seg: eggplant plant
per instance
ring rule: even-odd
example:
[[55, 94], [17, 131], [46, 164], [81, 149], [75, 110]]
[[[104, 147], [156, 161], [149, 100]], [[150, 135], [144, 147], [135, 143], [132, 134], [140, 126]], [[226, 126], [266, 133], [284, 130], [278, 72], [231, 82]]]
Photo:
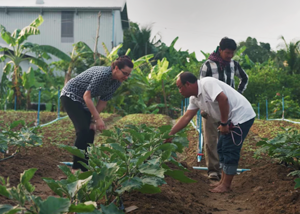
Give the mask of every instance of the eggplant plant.
[[[300, 178], [300, 133], [299, 131], [292, 128], [287, 129], [281, 128], [285, 131], [283, 133], [279, 133], [276, 137], [270, 140], [264, 139], [256, 144], [257, 146], [261, 146], [262, 148], [257, 151], [256, 154], [265, 153], [266, 153], [271, 157], [277, 159], [281, 162], [295, 170], [291, 173], [288, 175], [292, 175], [294, 176], [298, 175]], [[295, 188], [299, 188], [300, 186], [300, 179], [298, 178], [296, 179], [295, 180], [296, 184]]]
[[[107, 137], [106, 142], [100, 145], [91, 145], [88, 149], [87, 154], [83, 151], [71, 146], [59, 145], [77, 157], [84, 158], [86, 154], [89, 159], [87, 164], [80, 162], [89, 170], [86, 172], [72, 174], [70, 170], [67, 166], [59, 166], [61, 170], [65, 173], [68, 179], [59, 181], [49, 178], [44, 178], [49, 187], [59, 196], [67, 196], [72, 204], [83, 203], [92, 201], [98, 204], [100, 200], [104, 205], [98, 205], [97, 209], [104, 209], [100, 206], [118, 206], [120, 210], [124, 209], [122, 201], [122, 195], [126, 192], [130, 192], [136, 190], [142, 193], [159, 193], [161, 185], [166, 184], [165, 175], [170, 176], [182, 182], [190, 183], [195, 181], [185, 176], [184, 172], [188, 170], [175, 160], [176, 152], [183, 152], [183, 148], [187, 146], [188, 142], [186, 136], [182, 133], [177, 134], [171, 143], [163, 143], [169, 136], [171, 126], [164, 126], [157, 128], [147, 127], [146, 125], [136, 126], [131, 125], [124, 128], [115, 128], [115, 131], [104, 130], [102, 134]], [[172, 169], [165, 163], [172, 162], [178, 169]]]
[[[42, 138], [41, 136], [37, 134], [38, 127], [27, 127], [24, 121], [22, 120], [18, 120], [20, 121], [15, 121], [12, 123], [8, 125], [7, 124], [5, 129], [0, 130], [0, 150], [3, 151], [7, 151], [9, 146], [17, 147], [15, 153], [19, 151], [21, 147], [28, 148], [26, 147], [35, 146], [41, 146], [42, 144]], [[14, 131], [14, 127], [15, 128], [20, 125], [22, 125], [22, 128], [18, 131]]]

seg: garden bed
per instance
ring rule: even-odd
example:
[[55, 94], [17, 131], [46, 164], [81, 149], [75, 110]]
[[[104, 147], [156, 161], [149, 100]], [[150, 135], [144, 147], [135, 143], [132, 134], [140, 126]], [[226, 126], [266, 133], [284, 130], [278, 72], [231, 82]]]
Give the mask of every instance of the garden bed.
[[[184, 213], [188, 214], [211, 213], [242, 213], [246, 214], [255, 213], [267, 214], [282, 213], [300, 213], [300, 197], [299, 190], [294, 190], [294, 178], [285, 176], [290, 172], [289, 168], [278, 164], [273, 160], [263, 154], [258, 159], [253, 157], [256, 149], [256, 143], [263, 137], [268, 137], [272, 136], [280, 130], [280, 126], [287, 127], [292, 126], [297, 128], [298, 125], [280, 121], [265, 121], [257, 120], [253, 126], [243, 146], [239, 168], [251, 168], [251, 171], [243, 173], [235, 177], [232, 186], [233, 192], [223, 194], [209, 193], [209, 181], [206, 175], [206, 171], [194, 170], [191, 168], [198, 165], [205, 166], [205, 161], [204, 157], [199, 165], [196, 160], [198, 136], [197, 132], [190, 124], [186, 130], [189, 141], [189, 146], [180, 157], [180, 162], [191, 171], [184, 174], [189, 177], [199, 182], [196, 183], [184, 184], [167, 176], [166, 180], [168, 182], [161, 187], [161, 193], [153, 194], [144, 194], [137, 192], [126, 193], [123, 198], [125, 208], [134, 205], [139, 208], [131, 212], [136, 214], [153, 213]], [[57, 166], [62, 161], [72, 161], [72, 156], [64, 150], [57, 148], [56, 143], [62, 143], [68, 145], [73, 145], [75, 134], [70, 119], [64, 119], [48, 126], [42, 128], [39, 132], [43, 134], [43, 147], [31, 148], [27, 150], [23, 150], [13, 158], [6, 161], [0, 162], [0, 166], [1, 176], [5, 177], [9, 176], [11, 185], [13, 186], [19, 183], [20, 173], [29, 168], [39, 168], [31, 182], [36, 188], [34, 193], [44, 199], [51, 195], [55, 195], [41, 178], [46, 177], [55, 179], [59, 179], [63, 174]], [[108, 115], [103, 115], [106, 124], [111, 130], [115, 127], [122, 127], [127, 124], [132, 124], [137, 125], [145, 123], [149, 126], [157, 126], [171, 124], [171, 119], [163, 115], [147, 115], [143, 114], [129, 115], [121, 119], [116, 115]], [[10, 200], [0, 196], [1, 204], [13, 204]], [[100, 134], [97, 138], [97, 143], [101, 143], [103, 140]]]

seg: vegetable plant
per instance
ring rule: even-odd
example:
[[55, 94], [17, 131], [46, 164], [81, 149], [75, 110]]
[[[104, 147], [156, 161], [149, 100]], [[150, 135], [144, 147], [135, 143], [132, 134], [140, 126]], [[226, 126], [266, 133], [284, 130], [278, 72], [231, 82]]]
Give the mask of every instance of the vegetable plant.
[[[285, 132], [279, 134], [274, 138], [270, 140], [264, 139], [263, 140], [258, 142], [257, 145], [263, 147], [257, 151], [256, 154], [264, 152], [268, 153], [269, 156], [277, 159], [281, 162], [295, 170], [297, 170], [289, 174], [292, 175], [298, 175], [300, 178], [300, 172], [299, 174], [300, 166], [300, 132], [297, 130], [292, 128], [286, 129], [282, 128]], [[295, 188], [299, 188], [300, 186], [299, 181], [300, 183], [299, 178], [295, 179], [296, 184]]]

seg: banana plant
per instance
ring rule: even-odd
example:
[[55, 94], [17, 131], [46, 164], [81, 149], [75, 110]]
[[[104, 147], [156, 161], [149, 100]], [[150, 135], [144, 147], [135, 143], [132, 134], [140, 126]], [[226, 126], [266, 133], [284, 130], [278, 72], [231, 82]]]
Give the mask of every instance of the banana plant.
[[172, 71], [173, 70], [172, 68], [168, 68], [169, 64], [169, 63], [166, 58], [163, 58], [161, 62], [160, 60], [157, 61], [157, 65], [153, 66], [153, 67], [147, 79], [153, 90], [152, 91], [153, 95], [155, 94], [156, 96], [160, 94], [161, 91], [163, 94], [164, 101], [165, 107], [165, 113], [168, 114], [167, 101], [167, 96], [165, 86], [171, 84], [170, 78], [168, 78], [168, 73]]
[[43, 84], [42, 83], [38, 83], [35, 77], [34, 70], [30, 67], [27, 72], [23, 72], [23, 74], [21, 78], [21, 82], [23, 87], [26, 91], [26, 105], [27, 109], [30, 109], [31, 102], [30, 97], [31, 92], [33, 88], [38, 88], [43, 86]]
[[78, 42], [74, 44], [73, 45], [73, 49], [71, 54], [70, 61], [67, 61], [68, 65], [68, 69], [65, 76], [65, 84], [70, 80], [72, 76], [72, 72], [76, 64], [77, 63], [84, 58], [93, 58], [94, 53], [92, 50], [86, 43], [82, 42]]
[[[29, 36], [34, 35], [39, 35], [41, 31], [37, 28], [44, 22], [42, 16], [37, 17], [30, 25], [25, 27], [21, 30], [17, 29], [12, 33], [8, 32], [4, 26], [0, 25], [0, 31], [2, 39], [9, 45], [9, 48], [0, 46], [0, 51], [4, 52], [4, 54], [0, 56], [0, 60], [3, 61], [9, 59], [4, 68], [4, 72], [7, 75], [12, 72], [12, 78], [14, 93], [15, 96], [17, 96], [18, 103], [21, 104], [21, 100], [22, 96], [20, 88], [21, 83], [20, 78], [21, 80], [22, 69], [20, 65], [21, 62], [26, 61], [37, 66], [46, 73], [48, 70], [48, 66], [46, 62], [44, 62], [43, 58], [51, 58], [47, 53], [49, 53], [61, 59], [65, 60], [69, 60], [69, 56], [64, 53], [56, 48], [51, 46], [45, 45], [39, 45], [25, 42]], [[34, 52], [38, 54], [37, 57], [32, 56]]]
[[[109, 53], [109, 51], [106, 45], [104, 44], [106, 43], [102, 43], [103, 48], [105, 52], [105, 56], [101, 54], [102, 60], [104, 62], [100, 63], [106, 66], [110, 66], [112, 62], [116, 60], [119, 57], [118, 52], [121, 48], [122, 48], [123, 44], [120, 44], [112, 49]], [[130, 51], [130, 50], [129, 48], [125, 54], [126, 55], [128, 55]]]

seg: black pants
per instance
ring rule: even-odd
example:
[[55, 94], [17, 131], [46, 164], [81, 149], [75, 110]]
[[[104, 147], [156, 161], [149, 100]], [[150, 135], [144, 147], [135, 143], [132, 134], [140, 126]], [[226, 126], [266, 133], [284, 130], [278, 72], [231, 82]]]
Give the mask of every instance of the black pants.
[[[79, 149], [87, 151], [88, 144], [93, 144], [94, 138], [94, 134], [95, 134], [94, 130], [90, 129], [91, 113], [83, 108], [82, 104], [78, 102], [71, 100], [69, 97], [65, 96], [61, 96], [61, 101], [63, 105], [75, 128], [76, 134], [75, 146]], [[87, 169], [77, 162], [80, 161], [84, 162], [88, 165], [88, 158], [86, 155], [85, 159], [80, 158], [76, 156], [73, 156], [73, 169], [80, 169], [83, 171], [87, 171]]]

